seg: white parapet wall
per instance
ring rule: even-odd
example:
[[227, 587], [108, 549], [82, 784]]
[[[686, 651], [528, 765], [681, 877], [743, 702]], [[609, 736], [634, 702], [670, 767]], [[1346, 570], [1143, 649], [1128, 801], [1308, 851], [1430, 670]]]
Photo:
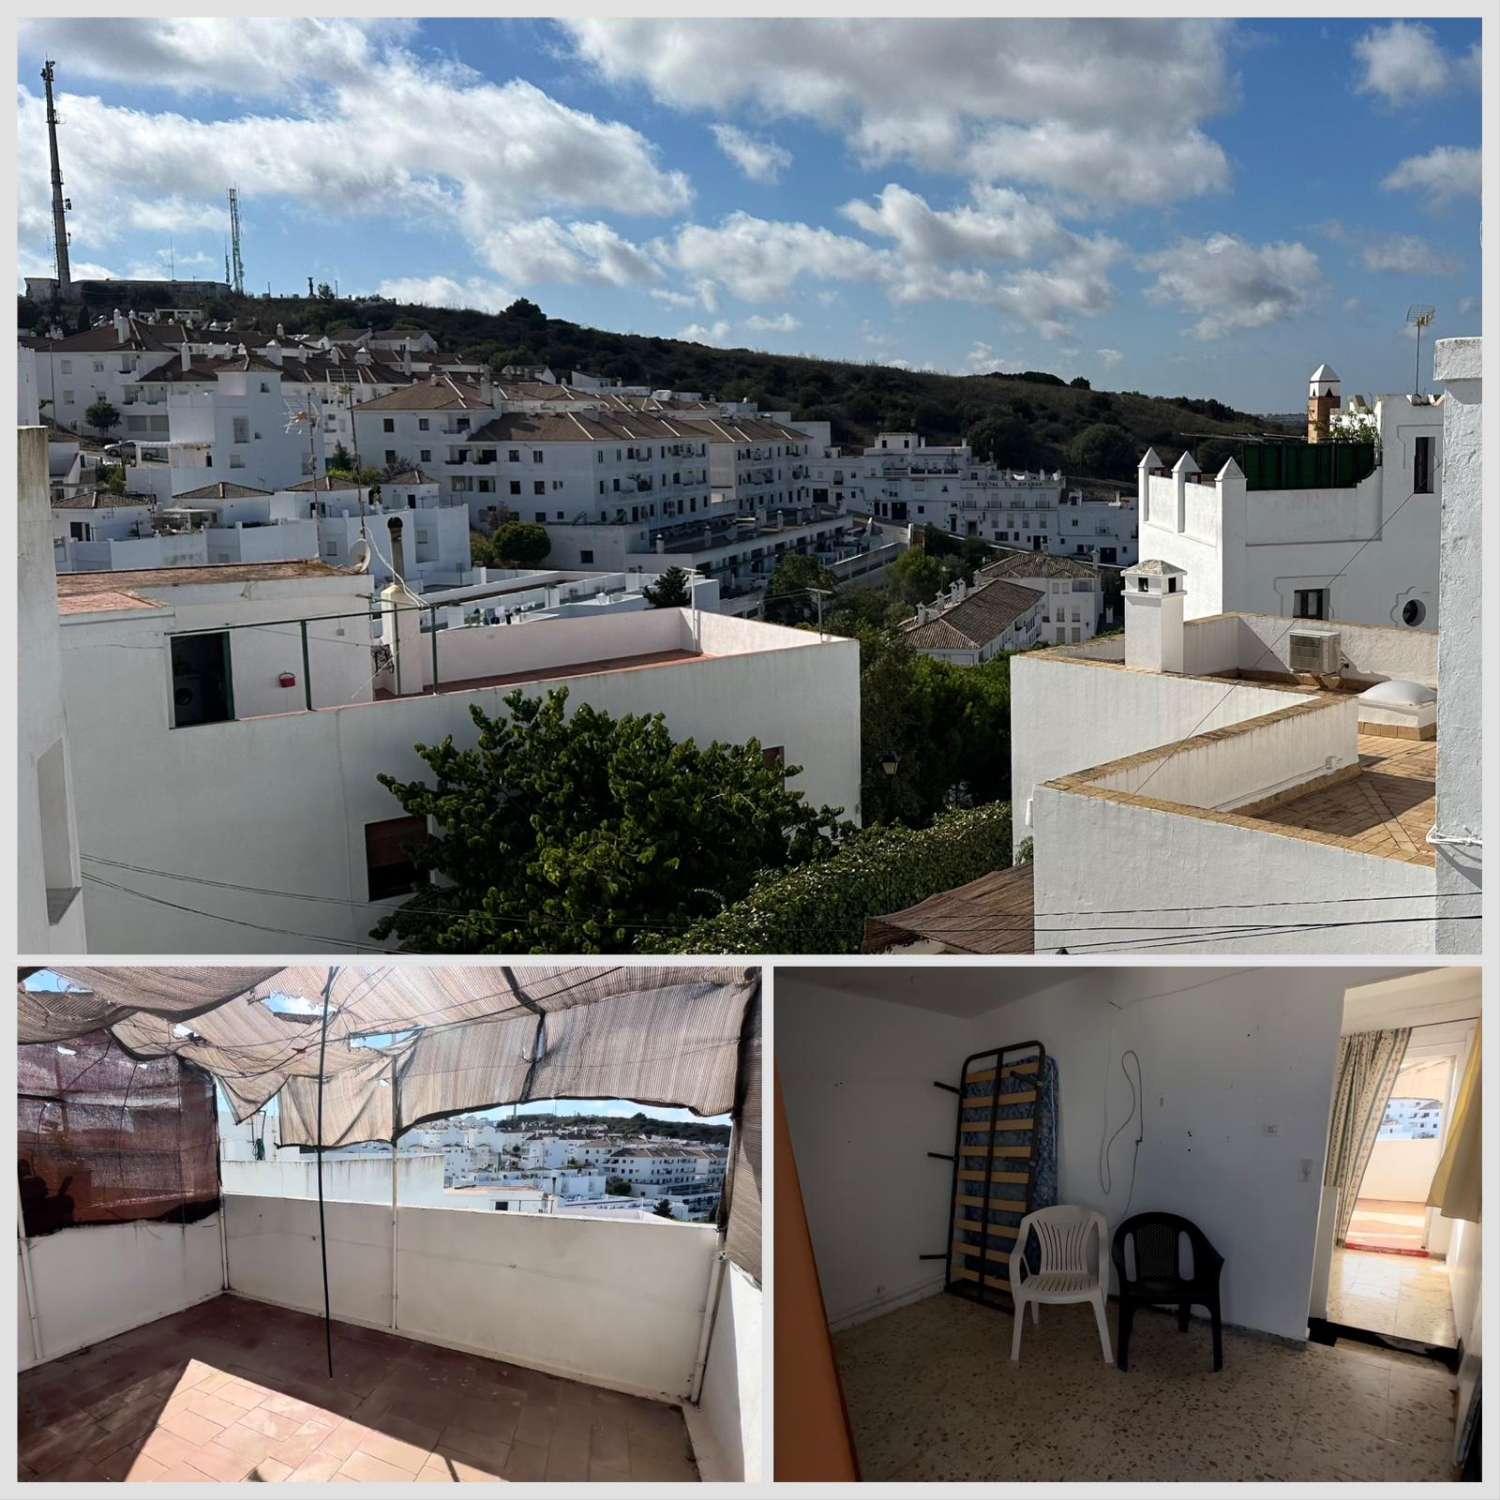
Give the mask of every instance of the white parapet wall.
[[761, 1289], [746, 1272], [732, 1263], [726, 1265], [720, 1282], [698, 1405], [684, 1408], [701, 1478], [707, 1482], [755, 1482], [761, 1478], [763, 1365], [763, 1299]]
[[[141, 1222], [83, 1225], [28, 1240], [21, 1256], [18, 1304], [20, 1368], [54, 1359], [179, 1311], [220, 1294], [223, 1289], [223, 1264], [218, 1214], [191, 1224]], [[37, 1335], [33, 1341], [26, 1283], [28, 1273]]]
[[[496, 1212], [483, 1214], [429, 1207], [399, 1208], [395, 1215], [395, 1271], [392, 1276], [393, 1216], [389, 1206], [327, 1202], [325, 1212], [332, 1312], [338, 1318], [642, 1396], [678, 1402], [689, 1395], [718, 1237], [712, 1226], [658, 1222], [630, 1222]], [[234, 1196], [225, 1197], [230, 1291], [278, 1304], [321, 1314], [323, 1301], [316, 1201]]]

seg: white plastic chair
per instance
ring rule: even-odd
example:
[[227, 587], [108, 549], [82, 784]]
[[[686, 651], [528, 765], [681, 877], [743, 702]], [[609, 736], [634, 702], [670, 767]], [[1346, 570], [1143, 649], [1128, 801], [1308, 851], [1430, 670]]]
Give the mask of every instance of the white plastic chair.
[[[1030, 1303], [1034, 1325], [1039, 1321], [1039, 1305], [1089, 1302], [1093, 1306], [1105, 1364], [1113, 1363], [1105, 1310], [1109, 1278], [1109, 1232], [1104, 1214], [1078, 1206], [1059, 1205], [1034, 1211], [1021, 1220], [1009, 1262], [1011, 1293], [1014, 1305], [1014, 1326], [1011, 1360], [1019, 1361], [1025, 1309]], [[1040, 1250], [1038, 1269], [1034, 1273], [1025, 1265], [1027, 1245], [1034, 1229]]]

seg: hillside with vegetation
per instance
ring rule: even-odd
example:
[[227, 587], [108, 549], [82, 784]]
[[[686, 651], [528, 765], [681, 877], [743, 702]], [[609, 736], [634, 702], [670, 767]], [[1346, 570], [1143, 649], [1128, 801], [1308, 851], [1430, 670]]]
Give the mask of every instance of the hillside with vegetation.
[[[1216, 399], [1091, 390], [1087, 381], [1066, 371], [949, 375], [909, 370], [890, 365], [784, 355], [595, 329], [547, 316], [535, 303], [522, 298], [499, 313], [395, 303], [383, 298], [337, 299], [328, 296], [217, 298], [205, 302], [206, 315], [269, 331], [323, 335], [375, 327], [428, 331], [445, 350], [480, 358], [497, 371], [508, 365], [546, 365], [563, 377], [575, 369], [632, 383], [754, 401], [765, 410], [790, 410], [795, 418], [830, 422], [836, 443], [863, 446], [880, 430], [916, 430], [934, 444], [971, 440], [979, 456], [1019, 468], [1061, 469], [1075, 477], [1129, 482], [1140, 453], [1150, 444], [1169, 462], [1190, 446], [1206, 468], [1217, 467], [1237, 435], [1271, 428], [1266, 419], [1232, 409]], [[18, 326], [25, 331], [46, 328], [46, 312], [22, 298]]]

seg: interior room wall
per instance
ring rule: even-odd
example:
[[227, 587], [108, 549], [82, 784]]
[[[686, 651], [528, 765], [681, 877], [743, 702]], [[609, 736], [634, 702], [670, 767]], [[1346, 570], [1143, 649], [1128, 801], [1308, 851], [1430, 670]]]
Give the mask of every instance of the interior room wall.
[[[1161, 1208], [1194, 1219], [1224, 1256], [1224, 1315], [1229, 1322], [1294, 1339], [1305, 1339], [1331, 1095], [1345, 991], [1353, 982], [1394, 972], [1344, 967], [1233, 970], [1160, 967], [1088, 971], [1051, 988], [1006, 1001], [1004, 969], [981, 971], [997, 1002], [960, 1016], [778, 979], [777, 1054], [830, 1324], [844, 1327], [941, 1288], [942, 1262], [919, 1262], [917, 1255], [941, 1249], [947, 1225], [949, 1168], [924, 1153], [951, 1150], [954, 1103], [931, 1080], [955, 1075], [964, 1057], [983, 1048], [1035, 1039], [1057, 1059], [1060, 1083], [1059, 1188], [1061, 1199], [1101, 1209], [1113, 1225], [1130, 1212]], [[1100, 1141], [1129, 1117], [1132, 1093], [1119, 1064], [1127, 1047], [1141, 1057], [1144, 1134], [1132, 1192], [1133, 1123], [1118, 1136], [1111, 1153], [1113, 1187], [1106, 1193], [1100, 1179]]]
[[948, 1220], [949, 1166], [927, 1158], [926, 1151], [951, 1152], [954, 1120], [952, 1097], [933, 1087], [934, 1079], [954, 1079], [970, 1049], [970, 1023], [931, 1011], [849, 994], [778, 975], [776, 999], [776, 1059], [829, 1321], [835, 1330], [942, 1289], [943, 1262], [919, 1260], [921, 1254], [942, 1250]]

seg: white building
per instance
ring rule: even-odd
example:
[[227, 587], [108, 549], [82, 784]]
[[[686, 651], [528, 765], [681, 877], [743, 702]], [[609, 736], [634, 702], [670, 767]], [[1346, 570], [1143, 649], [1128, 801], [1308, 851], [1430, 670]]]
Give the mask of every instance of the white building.
[[1005, 580], [1043, 594], [1037, 639], [1048, 644], [1077, 644], [1091, 639], [1097, 632], [1104, 608], [1104, 592], [1100, 568], [1081, 561], [1044, 552], [1016, 552], [978, 570], [975, 582]]
[[1310, 442], [1249, 442], [1214, 475], [1203, 475], [1191, 453], [1185, 452], [1169, 470], [1150, 448], [1140, 461], [1138, 483], [1142, 554], [1183, 568], [1193, 580], [1188, 618], [1242, 611], [1364, 624], [1434, 628], [1438, 623], [1439, 536], [1442, 528], [1444, 399], [1395, 395], [1380, 397], [1374, 411], [1375, 445], [1329, 440], [1340, 401], [1338, 376], [1322, 365], [1310, 383]]
[[1114, 565], [1134, 563], [1137, 555], [1137, 509], [1133, 497], [1070, 487], [1061, 472], [1032, 474], [978, 461], [967, 444], [943, 446], [926, 444], [918, 433], [881, 432], [875, 444], [859, 454], [832, 452], [808, 461], [814, 501], [846, 505], [856, 512], [916, 527], [931, 525], [952, 535]]
[[351, 416], [355, 455], [361, 465], [381, 469], [420, 469], [436, 477], [443, 496], [454, 494], [452, 479], [457, 472], [471, 468], [468, 445], [474, 433], [494, 416], [497, 410], [494, 390], [488, 381], [477, 382], [445, 375], [431, 375], [377, 398], [354, 404]]
[[[1435, 940], [1436, 860], [1427, 834], [1446, 820], [1434, 766], [1441, 751], [1448, 681], [1439, 670], [1437, 633], [1403, 626], [1317, 625], [1285, 617], [1242, 612], [1187, 619], [1193, 579], [1175, 566], [1154, 559], [1125, 573], [1126, 636], [1019, 656], [1012, 664], [1012, 774], [1017, 844], [1031, 838], [1035, 951], [1149, 950], [1159, 945], [1236, 952], [1432, 952]], [[1473, 547], [1454, 557], [1454, 572], [1478, 596], [1479, 558]], [[1477, 792], [1478, 757], [1473, 753], [1452, 766], [1456, 782]], [[1478, 923], [1454, 922], [1455, 940], [1476, 952]], [[1477, 916], [1473, 894], [1457, 908]]]
[[1430, 836], [1437, 863], [1438, 917], [1435, 947], [1442, 953], [1478, 952], [1477, 923], [1464, 919], [1479, 905], [1475, 894], [1482, 889], [1482, 791], [1478, 769], [1483, 763], [1483, 711], [1487, 681], [1493, 692], [1493, 666], [1486, 677], [1483, 654], [1480, 557], [1482, 533], [1482, 347], [1479, 338], [1439, 340], [1434, 351], [1434, 377], [1443, 386], [1443, 503], [1439, 561], [1442, 626], [1439, 641], [1440, 692], [1437, 731], [1444, 750], [1437, 770], [1437, 825]]
[[17, 858], [18, 946], [23, 954], [76, 953], [85, 951], [85, 923], [72, 751], [63, 692], [61, 630], [52, 560], [46, 429], [34, 426], [18, 430], [17, 521], [18, 721], [17, 755], [18, 775]]
[[[473, 569], [474, 582], [461, 587], [428, 591], [423, 602], [435, 606], [439, 628], [454, 628], [471, 624], [519, 624], [559, 618], [599, 618], [606, 614], [654, 608], [644, 590], [659, 585], [664, 570], [611, 573], [549, 569], [519, 570], [482, 568]], [[719, 609], [719, 582], [689, 571], [686, 585], [694, 610]]]
[[[661, 711], [675, 737], [743, 743], [753, 737], [804, 769], [795, 784], [810, 800], [859, 816], [858, 643], [692, 610], [666, 609], [531, 624], [402, 633], [378, 660], [371, 575], [305, 563], [63, 575], [58, 581], [65, 696], [75, 750], [74, 785], [91, 889], [88, 942], [97, 952], [284, 951], [290, 942], [374, 947], [368, 933], [381, 913], [415, 887], [402, 841], [416, 835], [379, 774], [415, 780], [429, 775], [415, 745], [473, 741], [472, 704], [501, 716], [507, 693], [567, 683], [572, 707], [584, 702], [615, 715]], [[137, 768], [125, 792], [120, 767]]]
[[906, 643], [921, 654], [959, 666], [976, 666], [1004, 652], [1025, 650], [1040, 638], [1043, 605], [1050, 597], [1039, 590], [999, 578], [970, 588], [961, 578], [930, 604], [919, 605], [916, 616], [901, 625]]

